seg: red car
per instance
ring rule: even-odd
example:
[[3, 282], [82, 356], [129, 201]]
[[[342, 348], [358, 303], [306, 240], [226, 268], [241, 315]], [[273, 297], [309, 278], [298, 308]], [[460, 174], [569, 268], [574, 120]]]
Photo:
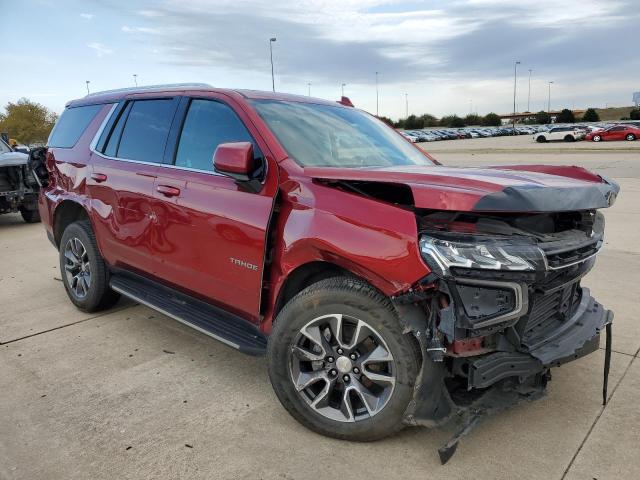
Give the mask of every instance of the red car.
[[622, 140], [633, 141], [640, 138], [640, 128], [627, 125], [615, 125], [605, 129], [597, 130], [590, 133], [585, 136], [585, 140], [591, 140], [595, 142], [612, 140]]
[[107, 309], [124, 295], [249, 355], [267, 355], [270, 379], [281, 404], [302, 424], [325, 435], [352, 440], [373, 440], [387, 435], [407, 424], [435, 426], [457, 421], [461, 430], [440, 452], [443, 463], [452, 455], [458, 439], [483, 415], [544, 394], [551, 368], [598, 350], [601, 330], [610, 328], [613, 316], [580, 284], [603, 243], [603, 209], [613, 204], [619, 189], [615, 182], [577, 167], [526, 165], [480, 168], [446, 168], [370, 114], [347, 105], [306, 97], [256, 91], [216, 89], [199, 84], [130, 89], [93, 94], [67, 104], [48, 141], [45, 173], [35, 165], [42, 185], [38, 206], [49, 238], [58, 251], [63, 282], [71, 302], [84, 311]]

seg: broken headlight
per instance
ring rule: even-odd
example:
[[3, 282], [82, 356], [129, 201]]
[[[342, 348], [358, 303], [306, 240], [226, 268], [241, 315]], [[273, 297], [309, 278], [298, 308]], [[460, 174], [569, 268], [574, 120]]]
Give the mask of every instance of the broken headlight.
[[532, 271], [545, 269], [545, 259], [543, 253], [533, 240], [518, 237], [514, 238], [480, 236], [465, 234], [446, 234], [438, 231], [437, 236], [423, 235], [420, 239], [420, 247], [423, 258], [432, 270], [443, 275], [448, 275], [451, 267], [460, 268], [512, 271]]

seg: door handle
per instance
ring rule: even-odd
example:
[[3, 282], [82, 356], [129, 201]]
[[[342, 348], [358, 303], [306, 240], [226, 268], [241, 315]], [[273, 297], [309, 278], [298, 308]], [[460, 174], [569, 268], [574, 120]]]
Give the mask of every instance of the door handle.
[[165, 185], [157, 185], [156, 190], [160, 193], [168, 197], [174, 197], [180, 195], [180, 189], [176, 187]]
[[107, 176], [106, 174], [98, 173], [92, 173], [91, 175], [91, 179], [98, 183], [100, 183], [106, 181], [108, 177]]

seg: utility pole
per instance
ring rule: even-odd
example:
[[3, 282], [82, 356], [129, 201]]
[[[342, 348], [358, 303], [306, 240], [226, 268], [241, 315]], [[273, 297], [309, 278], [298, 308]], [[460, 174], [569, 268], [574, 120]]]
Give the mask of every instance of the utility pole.
[[516, 108], [516, 98], [517, 76], [517, 65], [521, 64], [521, 62], [517, 60], [514, 64], [514, 83], [513, 104], [513, 126], [514, 132], [513, 132], [515, 135]]
[[85, 82], [86, 84], [87, 94], [88, 96], [90, 92], [89, 90], [89, 86], [90, 82], [91, 81], [87, 80]]
[[275, 92], [274, 70], [273, 59], [273, 53], [272, 46], [275, 41], [276, 41], [276, 37], [273, 37], [269, 39], [270, 53], [271, 66], [272, 86], [272, 91]]
[[548, 107], [547, 111], [550, 115], [551, 101], [551, 84], [555, 83], [553, 81], [549, 81], [548, 84]]
[[343, 83], [341, 85], [341, 96], [344, 97], [344, 88], [346, 85], [347, 84]]
[[530, 101], [531, 85], [531, 81], [532, 69], [529, 69], [529, 73], [528, 92], [527, 111], [528, 112], [530, 112]]
[[134, 83], [136, 87], [138, 86], [137, 79], [137, 74], [133, 74], [134, 82]]
[[307, 83], [308, 89], [308, 96], [312, 95], [311, 94], [311, 84], [312, 86], [311, 82], [309, 82]]
[[408, 93], [405, 93], [405, 106], [406, 114], [405, 118], [408, 118], [409, 114], [408, 99]]
[[378, 76], [379, 72], [376, 71], [375, 73], [376, 89], [376, 116], [379, 116], [379, 100], [378, 81]]

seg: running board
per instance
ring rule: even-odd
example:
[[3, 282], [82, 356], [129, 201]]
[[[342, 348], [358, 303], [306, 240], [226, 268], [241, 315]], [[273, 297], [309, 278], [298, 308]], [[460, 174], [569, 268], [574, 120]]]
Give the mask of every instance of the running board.
[[265, 355], [267, 346], [267, 338], [261, 331], [248, 321], [227, 311], [158, 283], [136, 275], [122, 274], [111, 275], [110, 287], [115, 291], [139, 303], [151, 308], [246, 354], [256, 356]]

